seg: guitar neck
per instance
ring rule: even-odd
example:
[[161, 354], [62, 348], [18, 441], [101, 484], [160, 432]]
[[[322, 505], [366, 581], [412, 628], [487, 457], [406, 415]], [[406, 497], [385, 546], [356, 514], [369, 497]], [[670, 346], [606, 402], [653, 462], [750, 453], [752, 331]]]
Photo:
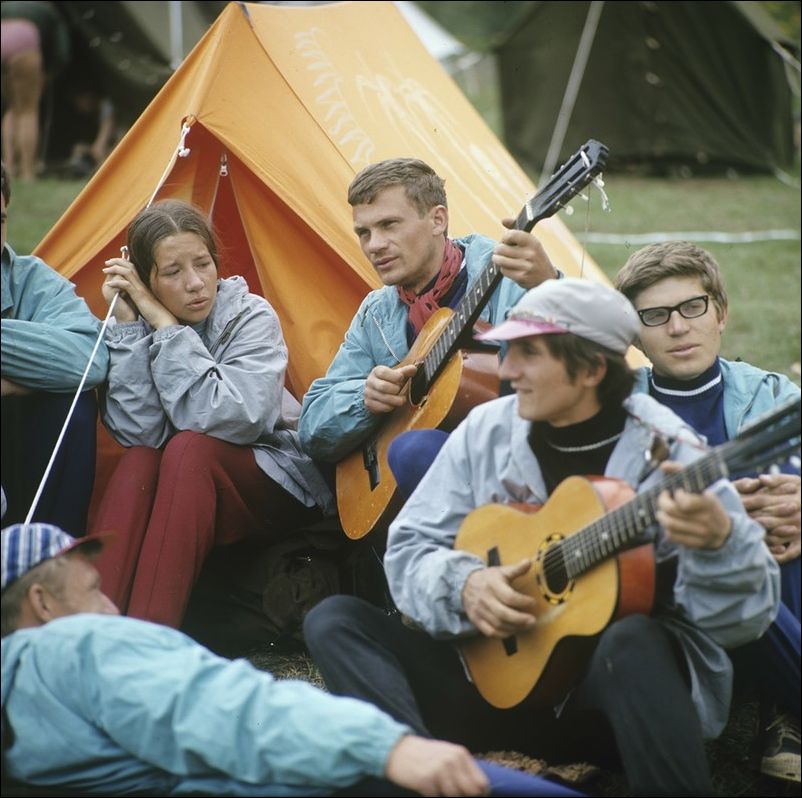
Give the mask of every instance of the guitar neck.
[[680, 472], [667, 477], [657, 485], [639, 494], [630, 501], [562, 541], [559, 545], [562, 550], [562, 558], [568, 578], [575, 578], [632, 544], [655, 520], [657, 498], [663, 490], [671, 491], [680, 488], [688, 492], [699, 493], [719, 479], [728, 476], [729, 470], [724, 447], [719, 447], [706, 456], [688, 466]]
[[503, 277], [497, 266], [491, 261], [481, 272], [476, 280], [467, 287], [465, 296], [461, 300], [448, 323], [444, 328], [434, 345], [423, 359], [422, 370], [425, 377], [425, 391], [427, 392], [442, 370], [465, 339], [465, 335], [472, 330], [484, 306]]
[[[503, 276], [491, 257], [474, 282], [467, 287], [466, 292], [456, 308], [452, 317], [429, 352], [424, 358], [422, 367], [425, 378], [425, 389], [429, 389], [445, 365], [470, 334], [482, 310], [489, 300]], [[539, 221], [552, 215], [557, 210], [557, 206], [552, 206], [540, 214], [532, 214], [531, 203], [527, 203], [517, 217], [514, 229], [529, 232]]]
[[[569, 201], [599, 173], [606, 162], [607, 148], [599, 142], [591, 139], [576, 152], [524, 206], [516, 218], [514, 229], [529, 232], [540, 221], [553, 215]], [[450, 320], [424, 359], [420, 372], [421, 394], [426, 394], [446, 364], [464, 341], [469, 340], [473, 327], [485, 305], [489, 300], [502, 277], [491, 257], [477, 279], [469, 286]]]
[[662, 491], [681, 489], [693, 493], [699, 493], [719, 479], [748, 470], [759, 469], [781, 462], [790, 455], [798, 453], [800, 444], [800, 399], [795, 399], [765, 416], [740, 433], [738, 437], [715, 448], [677, 473], [666, 476], [655, 486], [639, 494], [628, 502], [557, 544], [561, 552], [556, 559], [568, 578], [575, 578], [632, 543], [655, 521], [657, 498]]

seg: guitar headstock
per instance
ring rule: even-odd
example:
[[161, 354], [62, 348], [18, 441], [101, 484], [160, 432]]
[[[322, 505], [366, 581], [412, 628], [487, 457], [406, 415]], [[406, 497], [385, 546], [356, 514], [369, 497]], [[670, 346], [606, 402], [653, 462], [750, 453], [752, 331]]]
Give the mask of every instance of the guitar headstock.
[[567, 204], [573, 197], [593, 180], [603, 169], [607, 163], [608, 148], [598, 141], [590, 139], [559, 168], [546, 184], [526, 203], [516, 220], [516, 228], [529, 232], [537, 222], [552, 215]]

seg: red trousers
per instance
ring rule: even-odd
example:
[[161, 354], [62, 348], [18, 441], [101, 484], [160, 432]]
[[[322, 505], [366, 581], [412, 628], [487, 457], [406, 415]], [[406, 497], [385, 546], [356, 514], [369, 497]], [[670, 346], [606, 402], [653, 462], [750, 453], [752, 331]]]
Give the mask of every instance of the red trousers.
[[104, 591], [124, 613], [177, 628], [181, 623], [191, 590], [213, 545], [232, 543], [252, 534], [282, 533], [314, 514], [258, 468], [252, 449], [186, 430], [175, 435], [162, 450], [134, 446], [120, 459], [99, 507], [92, 534], [113, 533], [96, 562]]

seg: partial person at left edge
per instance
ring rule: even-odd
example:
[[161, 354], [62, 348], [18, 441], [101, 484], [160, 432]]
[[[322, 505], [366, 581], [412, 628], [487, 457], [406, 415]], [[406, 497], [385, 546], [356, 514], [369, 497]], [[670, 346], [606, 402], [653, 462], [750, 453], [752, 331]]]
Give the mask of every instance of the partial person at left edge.
[[302, 680], [278, 679], [245, 661], [220, 658], [179, 632], [162, 625], [119, 616], [116, 605], [105, 595], [94, 560], [104, 541], [89, 536], [76, 540], [51, 524], [14, 525], [0, 532], [1, 693], [3, 744], [2, 795], [295, 796], [437, 796], [579, 796], [575, 790], [493, 763], [474, 760], [462, 746], [414, 735], [412, 730], [366, 703], [333, 696]]
[[[71, 283], [38, 257], [17, 255], [7, 242], [7, 212], [11, 196], [10, 178], [2, 165], [2, 485], [8, 505], [2, 521], [6, 525], [25, 520], [54, 448], [99, 333], [100, 323]], [[94, 482], [97, 404], [94, 389], [106, 379], [109, 360], [106, 345], [101, 341], [32, 520], [53, 523], [77, 536], [86, 530], [87, 513]]]

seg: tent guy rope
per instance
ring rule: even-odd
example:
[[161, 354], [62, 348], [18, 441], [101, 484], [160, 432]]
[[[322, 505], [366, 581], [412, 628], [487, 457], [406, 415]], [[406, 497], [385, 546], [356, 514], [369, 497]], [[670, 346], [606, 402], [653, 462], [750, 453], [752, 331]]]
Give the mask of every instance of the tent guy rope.
[[[87, 363], [45, 470], [24, 522], [25, 527], [30, 524], [41, 497], [75, 409], [78, 399], [81, 394], [98, 349], [106, 330], [119, 296], [119, 291], [113, 298], [102, 324]], [[168, 163], [154, 191], [145, 207], [150, 207], [177, 159], [187, 157], [192, 150], [186, 146], [186, 140], [195, 117], [188, 117], [182, 126], [179, 142]], [[128, 247], [124, 246], [120, 248], [122, 257], [128, 259]]]

